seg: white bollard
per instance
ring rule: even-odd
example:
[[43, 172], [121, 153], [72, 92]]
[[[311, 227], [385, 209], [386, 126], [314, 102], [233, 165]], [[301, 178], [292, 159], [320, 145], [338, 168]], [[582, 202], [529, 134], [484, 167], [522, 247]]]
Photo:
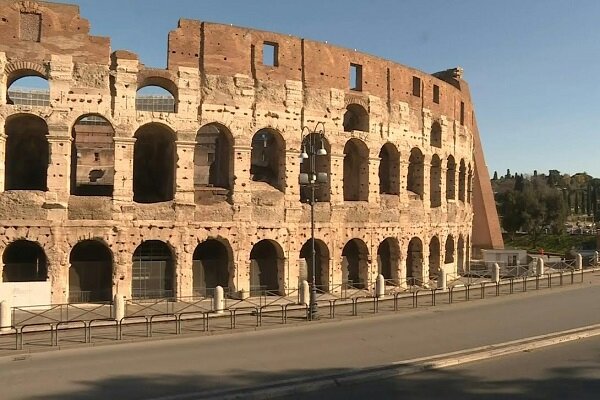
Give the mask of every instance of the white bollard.
[[11, 303], [7, 300], [0, 301], [0, 332], [7, 332], [11, 331], [12, 321]]
[[125, 317], [125, 297], [119, 294], [114, 295], [113, 310], [113, 318], [117, 321], [121, 321], [121, 319]]
[[492, 282], [496, 283], [500, 282], [500, 268], [497, 262], [493, 264], [492, 277]]
[[218, 285], [215, 289], [213, 300], [213, 311], [216, 313], [223, 313], [224, 305], [224, 291], [223, 287], [219, 286]]
[[600, 253], [597, 251], [595, 251], [594, 254], [594, 266], [597, 266], [599, 264], [600, 260]]
[[581, 254], [578, 253], [576, 256], [576, 270], [581, 270], [582, 268], [583, 263], [582, 262], [582, 258]]
[[539, 258], [537, 259], [536, 272], [537, 276], [543, 276], [544, 274], [544, 262], [543, 258]]
[[385, 280], [382, 274], [379, 274], [376, 279], [376, 293], [375, 293], [377, 298], [384, 298], [385, 296]]
[[301, 283], [299, 290], [299, 294], [300, 300], [299, 298], [299, 303], [308, 306], [310, 303], [310, 290], [309, 283], [305, 280], [304, 279]]
[[438, 286], [437, 284], [438, 289], [442, 290], [446, 290], [447, 288], [447, 277], [446, 273], [442, 270], [441, 270], [438, 276]]

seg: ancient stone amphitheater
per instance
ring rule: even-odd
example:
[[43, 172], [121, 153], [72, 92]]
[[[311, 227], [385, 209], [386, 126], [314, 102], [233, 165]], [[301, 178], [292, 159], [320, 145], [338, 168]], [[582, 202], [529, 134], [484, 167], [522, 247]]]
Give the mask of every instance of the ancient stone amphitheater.
[[[147, 67], [131, 51], [111, 50], [109, 38], [89, 36], [89, 22], [80, 17], [78, 6], [41, 2], [0, 0], [0, 248], [3, 282], [47, 282], [52, 302], [108, 300], [117, 293], [131, 298], [182, 297], [205, 294], [220, 284], [231, 294], [288, 293], [296, 289], [300, 280], [311, 279], [310, 220], [311, 187], [299, 184], [300, 173], [315, 172], [316, 285], [327, 292], [346, 286], [369, 288], [381, 273], [390, 285], [429, 284], [442, 273], [455, 274], [467, 268], [472, 249], [502, 246], [469, 91], [459, 68], [430, 74], [359, 52], [288, 35], [184, 19], [168, 36], [168, 62], [166, 70]], [[26, 88], [33, 76], [47, 86]], [[298, 158], [308, 150], [312, 157]]]

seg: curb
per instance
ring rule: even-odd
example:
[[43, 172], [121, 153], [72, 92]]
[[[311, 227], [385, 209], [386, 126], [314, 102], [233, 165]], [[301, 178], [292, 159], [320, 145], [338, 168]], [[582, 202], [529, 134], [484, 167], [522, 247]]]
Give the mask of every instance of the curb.
[[522, 339], [427, 357], [413, 359], [395, 362], [380, 366], [356, 369], [348, 372], [323, 376], [312, 376], [288, 379], [265, 385], [253, 386], [228, 390], [213, 390], [153, 398], [147, 400], [199, 400], [220, 399], [225, 400], [278, 398], [283, 396], [305, 392], [311, 392], [326, 388], [356, 384], [362, 382], [407, 375], [429, 370], [439, 369], [516, 353], [568, 342], [600, 335], [600, 323], [589, 326]]

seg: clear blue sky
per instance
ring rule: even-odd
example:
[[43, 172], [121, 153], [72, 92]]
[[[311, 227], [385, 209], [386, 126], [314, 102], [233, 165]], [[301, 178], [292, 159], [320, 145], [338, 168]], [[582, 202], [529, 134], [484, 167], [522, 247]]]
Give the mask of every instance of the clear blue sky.
[[90, 21], [92, 34], [111, 37], [112, 49], [126, 49], [137, 53], [144, 64], [155, 67], [166, 67], [167, 33], [176, 27], [179, 17], [251, 27], [323, 41], [375, 55], [431, 73], [461, 65], [470, 85], [490, 176], [496, 170], [502, 176], [508, 167], [513, 172], [531, 173], [557, 169], [564, 173], [586, 172], [600, 178], [600, 133], [596, 119], [600, 110], [600, 91], [597, 77], [600, 70], [600, 2], [595, 0], [453, 0], [288, 0], [74, 0], [64, 2], [80, 4], [82, 16]]

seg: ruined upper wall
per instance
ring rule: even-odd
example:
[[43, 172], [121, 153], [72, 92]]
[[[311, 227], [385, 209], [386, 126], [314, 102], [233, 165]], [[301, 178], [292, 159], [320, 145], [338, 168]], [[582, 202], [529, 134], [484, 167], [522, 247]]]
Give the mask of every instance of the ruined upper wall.
[[72, 56], [74, 62], [84, 62], [90, 64], [108, 64], [110, 60], [110, 39], [89, 35], [89, 23], [86, 19], [82, 19], [79, 14], [79, 6], [73, 5], [28, 1], [0, 0], [0, 52], [6, 53], [7, 58], [41, 62], [49, 61], [52, 55], [67, 55]]

